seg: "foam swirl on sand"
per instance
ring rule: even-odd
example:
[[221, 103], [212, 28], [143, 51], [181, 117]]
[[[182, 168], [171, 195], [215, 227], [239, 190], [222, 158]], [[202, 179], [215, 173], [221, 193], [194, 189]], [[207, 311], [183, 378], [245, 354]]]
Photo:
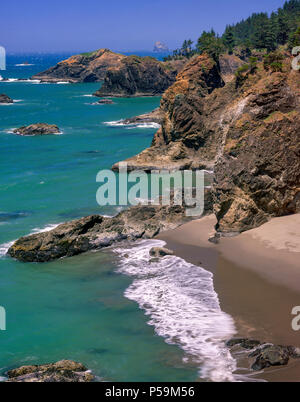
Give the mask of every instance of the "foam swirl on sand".
[[153, 247], [161, 247], [165, 245], [163, 241], [149, 240], [144, 240], [126, 249], [119, 248], [115, 250], [121, 257], [121, 265], [118, 272], [135, 277], [133, 283], [125, 292], [125, 296], [129, 299], [137, 302], [150, 318], [148, 323], [154, 327], [157, 334], [165, 338], [167, 343], [180, 346], [186, 353], [185, 361], [195, 364], [199, 367], [199, 374], [201, 378], [211, 381], [237, 381], [233, 374], [236, 369], [236, 362], [224, 344], [225, 340], [233, 336], [235, 332], [235, 326], [232, 318], [221, 310], [218, 298], [213, 285], [213, 275], [202, 268], [191, 264], [176, 256], [168, 256], [156, 262], [150, 262], [149, 250]]

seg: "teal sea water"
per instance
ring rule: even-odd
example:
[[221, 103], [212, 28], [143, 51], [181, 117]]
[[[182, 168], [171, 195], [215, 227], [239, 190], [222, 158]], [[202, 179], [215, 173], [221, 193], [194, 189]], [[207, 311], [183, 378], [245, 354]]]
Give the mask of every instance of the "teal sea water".
[[[195, 381], [199, 379], [229, 379], [236, 364], [222, 346], [222, 340], [234, 333], [234, 327], [230, 317], [221, 312], [210, 274], [179, 259], [167, 259], [165, 265], [154, 265], [150, 283], [148, 275], [149, 265], [146, 257], [151, 244], [145, 243], [131, 247], [125, 252], [132, 253], [133, 266], [124, 261], [124, 249], [92, 253], [45, 264], [26, 264], [13, 260], [5, 255], [10, 242], [24, 235], [50, 228], [62, 222], [95, 213], [114, 215], [120, 210], [116, 207], [99, 207], [96, 202], [96, 176], [99, 170], [109, 168], [115, 163], [139, 152], [151, 143], [155, 128], [129, 128], [104, 124], [150, 111], [159, 106], [160, 98], [116, 99], [114, 105], [91, 105], [96, 99], [91, 96], [100, 84], [42, 84], [34, 82], [15, 82], [12, 78], [27, 78], [63, 59], [69, 55], [27, 55], [8, 57], [8, 69], [0, 74], [5, 78], [11, 78], [10, 82], [0, 82], [0, 91], [18, 101], [12, 105], [0, 105], [0, 306], [5, 307], [7, 314], [7, 331], [0, 331], [0, 377], [10, 368], [28, 364], [37, 364], [71, 358], [84, 363], [100, 377], [110, 381]], [[37, 122], [43, 122], [59, 125], [62, 135], [39, 137], [23, 137], [10, 133], [13, 128]], [[25, 61], [32, 65], [20, 66]], [[148, 294], [144, 289], [152, 289]]]

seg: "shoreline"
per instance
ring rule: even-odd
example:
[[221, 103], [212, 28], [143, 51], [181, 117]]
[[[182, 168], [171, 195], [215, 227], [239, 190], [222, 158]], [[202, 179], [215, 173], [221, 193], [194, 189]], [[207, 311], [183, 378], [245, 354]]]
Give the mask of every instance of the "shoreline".
[[[300, 247], [300, 214], [274, 219], [262, 226], [232, 238], [222, 238], [218, 246], [207, 241], [214, 232], [215, 217], [211, 215], [195, 221], [190, 222], [174, 230], [162, 233], [156, 238], [166, 242], [168, 247], [178, 256], [195, 265], [199, 265], [205, 269], [213, 273], [215, 290], [219, 297], [221, 309], [232, 316], [235, 322], [238, 337], [248, 337], [265, 342], [300, 347], [300, 333], [292, 330], [291, 324], [293, 317], [291, 313], [293, 307], [300, 305], [300, 269], [299, 265]], [[284, 381], [299, 381], [300, 361], [292, 359], [286, 367], [273, 367], [257, 374], [252, 372], [253, 379], [262, 379], [273, 382]], [[239, 368], [247, 368], [249, 374], [250, 360], [239, 358], [238, 363]]]

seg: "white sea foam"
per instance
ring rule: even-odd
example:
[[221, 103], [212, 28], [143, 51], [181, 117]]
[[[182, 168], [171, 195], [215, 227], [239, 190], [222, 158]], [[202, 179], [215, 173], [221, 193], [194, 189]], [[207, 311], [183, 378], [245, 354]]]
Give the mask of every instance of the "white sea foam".
[[5, 80], [7, 79], [3, 79], [2, 78], [1, 83], [13, 83], [17, 82], [20, 83], [27, 83], [38, 84], [42, 82], [39, 80], [24, 79], [12, 78], [8, 78], [10, 79]]
[[42, 228], [34, 228], [31, 233], [31, 234], [35, 234], [39, 233], [48, 232], [58, 227], [61, 223], [57, 224], [50, 224]]
[[120, 120], [116, 121], [104, 122], [104, 124], [108, 126], [115, 127], [122, 126], [128, 129], [143, 128], [153, 128], [157, 129], [161, 127], [160, 126], [158, 123], [151, 122], [153, 123], [133, 123], [127, 124], [129, 123], [124, 123], [124, 120]]
[[[31, 232], [30, 234], [34, 234], [51, 231], [52, 230], [59, 226], [61, 224], [51, 224], [46, 226], [42, 228], [34, 228]], [[6, 255], [9, 248], [13, 245], [16, 240], [2, 244], [0, 244], [0, 258]]]
[[234, 335], [235, 329], [233, 319], [221, 310], [218, 298], [213, 285], [213, 275], [202, 268], [188, 263], [179, 257], [169, 256], [158, 261], [150, 263], [149, 251], [153, 246], [160, 247], [165, 245], [163, 241], [146, 240], [138, 243], [127, 249], [118, 248], [114, 251], [122, 257], [119, 272], [135, 277], [132, 285], [126, 290], [125, 295], [128, 299], [136, 301], [150, 319], [148, 323], [154, 327], [157, 334], [165, 338], [167, 343], [180, 346], [185, 351], [185, 362], [192, 362], [199, 367], [199, 374], [201, 378], [211, 381], [236, 381], [241, 380], [232, 374], [238, 366], [223, 342]]
[[55, 83], [57, 84], [60, 85], [58, 84], [62, 85], [66, 84], [70, 84], [70, 82], [66, 81], [63, 81]]
[[23, 67], [32, 66], [35, 64], [33, 64], [23, 63], [21, 64], [15, 64], [15, 66], [21, 67], [25, 66]]
[[14, 243], [14, 241], [10, 242], [9, 242], [2, 244], [0, 244], [0, 258], [6, 255], [9, 249]]

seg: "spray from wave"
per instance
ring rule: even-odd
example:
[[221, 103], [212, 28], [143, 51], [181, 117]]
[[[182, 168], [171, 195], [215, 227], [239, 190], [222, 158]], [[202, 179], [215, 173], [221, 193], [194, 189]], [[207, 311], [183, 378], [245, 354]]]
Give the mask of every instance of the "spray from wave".
[[198, 365], [199, 370], [199, 376], [203, 379], [216, 382], [237, 380], [233, 373], [238, 366], [223, 342], [234, 335], [235, 329], [233, 319], [221, 310], [218, 298], [213, 285], [213, 275], [202, 268], [188, 263], [179, 257], [169, 256], [157, 261], [150, 262], [149, 250], [153, 247], [161, 247], [165, 245], [163, 241], [148, 240], [137, 243], [128, 249], [119, 248], [114, 250], [121, 256], [121, 263], [118, 272], [135, 277], [133, 283], [124, 293], [127, 298], [138, 303], [140, 307], [150, 318], [148, 323], [155, 328], [156, 333], [160, 336], [164, 337], [167, 343], [177, 345], [185, 351], [185, 361]]
[[[43, 228], [34, 228], [31, 232], [30, 234], [34, 234], [51, 231], [52, 230], [59, 226], [61, 224], [51, 224], [49, 225], [48, 225]], [[1, 244], [0, 245], [0, 258], [6, 256], [9, 249], [15, 242], [17, 240], [13, 240], [13, 241]]]
[[123, 120], [121, 120], [117, 121], [105, 122], [104, 124], [111, 127], [124, 127], [128, 129], [133, 129], [137, 128], [146, 129], [152, 128], [153, 129], [159, 129], [160, 127], [161, 126], [157, 123], [152, 122], [146, 123], [127, 123]]

